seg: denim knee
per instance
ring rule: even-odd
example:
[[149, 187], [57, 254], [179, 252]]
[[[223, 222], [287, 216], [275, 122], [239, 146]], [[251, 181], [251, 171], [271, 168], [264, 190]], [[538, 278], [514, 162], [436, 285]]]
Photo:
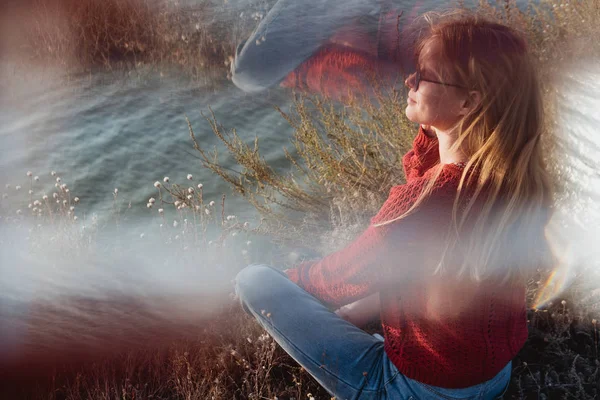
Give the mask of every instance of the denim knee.
[[249, 314], [248, 302], [264, 293], [265, 288], [272, 279], [282, 275], [286, 277], [288, 276], [284, 273], [266, 265], [258, 264], [253, 264], [244, 268], [236, 275], [235, 282], [235, 291], [241, 303], [243, 309]]

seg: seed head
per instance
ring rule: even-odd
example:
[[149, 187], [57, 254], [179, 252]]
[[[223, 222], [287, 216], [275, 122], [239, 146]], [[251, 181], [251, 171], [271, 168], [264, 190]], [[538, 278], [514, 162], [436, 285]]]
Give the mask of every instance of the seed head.
[[32, 177], [32, 172], [30, 171], [28, 171], [27, 174], [28, 177]]
[[178, 226], [178, 222], [175, 220], [173, 223], [173, 227], [177, 227]]
[[61, 182], [61, 178], [59, 177], [56, 178], [56, 183], [60, 183]]
[[19, 191], [21, 188], [20, 184], [19, 186], [18, 184], [15, 188], [15, 190]]
[[147, 208], [152, 208], [152, 203], [147, 203]]
[[193, 198], [193, 195], [189, 194], [188, 196], [187, 194], [187, 199], [190, 200]]
[[38, 177], [40, 176], [35, 176], [34, 179], [37, 183], [38, 182], [40, 178]]
[[174, 206], [178, 207], [181, 203], [179, 200], [177, 200], [174, 202]]
[[155, 189], [156, 188], [160, 188], [161, 187], [161, 183], [158, 181], [157, 180], [154, 184]]
[[194, 189], [195, 188], [191, 187], [189, 188], [188, 189], [188, 193], [190, 194], [194, 193]]
[[31, 196], [33, 194], [33, 190], [30, 189], [28, 192]]
[[33, 204], [36, 206], [40, 206], [41, 204], [42, 203], [38, 200], [35, 200]]
[[216, 202], [213, 201], [209, 202], [209, 206], [211, 206], [211, 207], [215, 205], [215, 203]]
[[56, 199], [58, 198], [58, 193], [54, 192], [53, 194], [53, 198]]
[[28, 209], [29, 207], [31, 209], [33, 206], [32, 202], [31, 204], [30, 202], [28, 205]]
[[32, 210], [33, 213], [36, 213], [38, 211], [37, 207], [34, 207]]
[[202, 189], [203, 187], [203, 186], [201, 183], [197, 185], [198, 190], [199, 189]]
[[48, 199], [48, 196], [47, 195], [43, 195], [42, 199], [45, 201], [49, 200]]
[[77, 197], [76, 197], [73, 199], [74, 203], [77, 203], [81, 200]]
[[114, 192], [115, 195], [118, 194], [118, 188], [116, 188], [115, 187]]
[[159, 214], [163, 214], [164, 213], [164, 209], [163, 208], [159, 208], [158, 211]]
[[192, 174], [188, 174], [187, 177], [188, 180], [192, 180], [193, 178]]
[[18, 215], [21, 215], [22, 213], [22, 212], [20, 209], [16, 211], [17, 216]]
[[51, 171], [51, 176], [56, 176], [56, 172], [55, 171]]
[[206, 215], [210, 215], [210, 211], [207, 207], [207, 209], [205, 209], [205, 213]]
[[79, 217], [75, 216], [73, 217], [74, 221], [77, 221], [79, 219], [77, 218]]
[[169, 181], [169, 177], [164, 177], [163, 180], [163, 182], [168, 183]]

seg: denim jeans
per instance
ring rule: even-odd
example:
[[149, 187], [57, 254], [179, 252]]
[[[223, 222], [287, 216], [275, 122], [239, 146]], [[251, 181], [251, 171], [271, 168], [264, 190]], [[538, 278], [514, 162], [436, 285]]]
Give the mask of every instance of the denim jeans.
[[249, 265], [236, 276], [236, 292], [245, 311], [255, 318], [283, 349], [317, 380], [337, 400], [374, 399], [495, 399], [501, 397], [510, 380], [511, 368], [510, 362], [492, 379], [472, 387], [457, 389], [448, 389], [424, 384], [402, 375], [388, 358], [381, 339], [367, 333], [341, 318], [301, 288], [288, 279], [284, 273], [264, 265]]

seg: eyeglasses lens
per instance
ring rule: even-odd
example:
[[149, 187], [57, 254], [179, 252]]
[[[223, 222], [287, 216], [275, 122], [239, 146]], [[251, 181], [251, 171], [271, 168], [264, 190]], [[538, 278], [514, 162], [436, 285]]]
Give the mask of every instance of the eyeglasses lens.
[[414, 84], [414, 91], [416, 92], [418, 90], [420, 81], [420, 71], [417, 69], [415, 73]]

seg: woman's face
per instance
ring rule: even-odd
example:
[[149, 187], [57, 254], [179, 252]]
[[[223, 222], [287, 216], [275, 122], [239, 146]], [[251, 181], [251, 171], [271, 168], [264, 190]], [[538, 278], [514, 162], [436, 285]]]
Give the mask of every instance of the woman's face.
[[443, 62], [440, 56], [439, 44], [436, 39], [426, 44], [421, 52], [417, 63], [417, 67], [421, 75], [421, 79], [417, 90], [415, 92], [415, 74], [410, 75], [404, 83], [410, 88], [408, 95], [408, 104], [405, 111], [408, 119], [422, 125], [429, 125], [445, 132], [455, 126], [466, 113], [465, 102], [467, 96], [464, 89], [425, 81], [430, 80], [453, 84], [460, 84], [443, 78], [441, 67]]

